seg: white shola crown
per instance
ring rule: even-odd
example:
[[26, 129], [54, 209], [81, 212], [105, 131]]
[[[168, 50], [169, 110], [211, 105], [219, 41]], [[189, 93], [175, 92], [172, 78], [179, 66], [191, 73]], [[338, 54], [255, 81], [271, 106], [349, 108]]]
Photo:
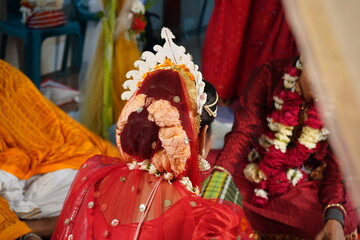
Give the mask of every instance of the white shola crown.
[[175, 37], [169, 28], [163, 27], [161, 33], [161, 38], [165, 40], [164, 46], [156, 45], [153, 48], [156, 53], [155, 54], [149, 51], [142, 52], [141, 59], [134, 62], [134, 66], [139, 70], [130, 70], [128, 73], [127, 71], [126, 78], [130, 79], [124, 82], [123, 87], [126, 91], [122, 93], [121, 97], [123, 100], [127, 100], [135, 93], [138, 88], [139, 84], [138, 83], [144, 81], [143, 76], [148, 72], [154, 71], [155, 67], [160, 64], [164, 63], [167, 57], [171, 62], [177, 65], [185, 65], [193, 76], [195, 80], [197, 94], [197, 101], [198, 113], [201, 114], [203, 106], [206, 101], [206, 95], [204, 91], [205, 84], [202, 79], [202, 75], [199, 70], [199, 68], [192, 60], [192, 56], [184, 51], [186, 51], [184, 47], [176, 45], [173, 41]]

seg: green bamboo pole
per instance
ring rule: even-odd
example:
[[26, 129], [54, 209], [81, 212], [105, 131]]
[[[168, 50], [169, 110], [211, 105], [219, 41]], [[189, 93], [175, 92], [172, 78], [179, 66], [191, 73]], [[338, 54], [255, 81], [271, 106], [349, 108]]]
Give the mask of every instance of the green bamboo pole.
[[109, 140], [109, 128], [112, 124], [113, 117], [112, 100], [112, 86], [113, 60], [114, 38], [115, 25], [116, 5], [116, 0], [107, 0], [105, 8], [105, 15], [102, 21], [103, 25], [104, 43], [104, 72], [103, 99], [102, 122], [102, 137]]

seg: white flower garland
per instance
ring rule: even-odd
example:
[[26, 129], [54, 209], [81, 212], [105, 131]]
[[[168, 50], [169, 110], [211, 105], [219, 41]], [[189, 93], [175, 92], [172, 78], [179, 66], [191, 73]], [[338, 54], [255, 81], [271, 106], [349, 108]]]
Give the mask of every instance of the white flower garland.
[[[274, 146], [275, 151], [278, 150], [282, 153], [286, 154], [293, 132], [295, 126], [287, 125], [283, 124], [283, 122], [287, 122], [283, 115], [276, 115], [279, 113], [275, 112], [273, 114], [266, 118], [268, 127], [271, 132], [268, 134], [262, 134], [259, 139], [259, 143], [261, 147], [267, 151], [263, 154], [267, 154], [270, 151], [274, 151], [270, 146]], [[318, 142], [326, 140], [329, 132], [325, 127], [318, 129], [313, 128], [305, 124], [302, 128], [299, 138], [297, 139], [298, 143], [310, 150], [315, 149]], [[294, 69], [290, 72], [283, 75], [283, 81], [284, 90], [278, 95], [273, 97], [274, 103], [275, 111], [282, 111], [286, 102], [282, 97], [293, 99], [295, 91], [295, 86], [299, 78], [299, 75], [293, 77]], [[267, 180], [266, 172], [261, 171], [258, 162], [263, 161], [255, 149], [248, 155], [248, 163], [244, 169], [244, 175], [246, 179], [257, 184]], [[295, 186], [303, 179], [304, 175], [300, 169], [296, 168], [289, 168], [286, 172], [286, 177], [291, 185]], [[262, 198], [267, 200], [270, 194], [266, 186], [266, 189], [255, 188], [254, 191], [256, 197]], [[302, 70], [301, 62], [297, 61], [296, 66], [297, 70]], [[295, 107], [294, 111], [289, 114], [298, 115], [297, 109]], [[271, 161], [271, 157], [266, 159], [267, 161]], [[278, 119], [274, 121], [273, 117]]]
[[[145, 160], [141, 162], [132, 161], [134, 162], [128, 163], [127, 164], [129, 170], [139, 169], [140, 170], [148, 171], [149, 174], [154, 175], [157, 177], [162, 177], [166, 180], [167, 180], [170, 185], [171, 183], [171, 179], [172, 181], [175, 177], [173, 173], [165, 172], [159, 172], [157, 168], [152, 164], [151, 164], [149, 160]], [[187, 190], [197, 195], [200, 195], [200, 191], [197, 185], [194, 187], [191, 181], [188, 177], [183, 177], [178, 181], [183, 185], [184, 185]]]
[[293, 186], [296, 186], [299, 181], [303, 178], [303, 174], [300, 170], [296, 169], [290, 169], [292, 168], [288, 169], [286, 173], [287, 179], [291, 182]]
[[265, 190], [261, 189], [254, 189], [254, 192], [256, 196], [266, 199], [268, 199], [268, 194]]

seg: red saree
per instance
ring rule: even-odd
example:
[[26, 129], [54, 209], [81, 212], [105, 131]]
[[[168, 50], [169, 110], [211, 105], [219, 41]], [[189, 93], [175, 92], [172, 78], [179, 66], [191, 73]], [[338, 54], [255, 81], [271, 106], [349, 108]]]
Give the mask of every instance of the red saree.
[[201, 187], [200, 174], [209, 168], [199, 154], [205, 152], [207, 127], [215, 118], [217, 98], [215, 88], [202, 81], [201, 75], [190, 60], [190, 56], [184, 54], [184, 48], [176, 45], [171, 41], [174, 37], [169, 29], [163, 28], [161, 35], [166, 41], [163, 47], [159, 46], [153, 47], [157, 52], [156, 56], [149, 52], [144, 52], [142, 58], [148, 62], [137, 61], [135, 65], [141, 66], [138, 71], [128, 72], [136, 78], [125, 82], [130, 85], [129, 91], [122, 94], [131, 96], [122, 110], [117, 124], [116, 141], [121, 155], [120, 159], [101, 156], [96, 156], [90, 159], [83, 165], [74, 182], [61, 214], [53, 239], [171, 239], [249, 239], [252, 231], [240, 207], [231, 203], [220, 204], [213, 200], [205, 200], [198, 195]]
[[162, 178], [158, 178], [142, 170], [129, 170], [128, 166], [115, 158], [100, 156], [94, 156], [85, 163], [76, 177], [67, 199], [55, 230], [52, 239], [120, 239], [133, 239], [136, 233], [142, 211], [141, 204], [145, 202], [154, 185], [160, 180], [161, 182], [155, 196], [147, 217], [142, 224], [139, 239], [235, 239], [239, 237], [247, 240], [252, 231], [246, 220], [241, 208], [237, 205], [228, 203], [228, 206], [204, 199], [186, 190], [184, 186], [177, 181], [170, 184]]

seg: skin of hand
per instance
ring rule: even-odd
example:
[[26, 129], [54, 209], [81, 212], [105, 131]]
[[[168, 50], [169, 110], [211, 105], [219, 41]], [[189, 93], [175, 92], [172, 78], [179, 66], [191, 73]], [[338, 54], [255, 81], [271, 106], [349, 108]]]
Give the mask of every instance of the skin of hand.
[[32, 236], [27, 239], [31, 240], [39, 240], [39, 238]]
[[343, 228], [340, 222], [337, 221], [333, 219], [329, 219], [326, 223], [322, 230], [320, 232], [316, 237], [315, 240], [345, 240]]
[[[40, 236], [28, 236], [29, 233], [26, 234], [21, 237], [26, 236], [26, 239], [29, 240], [37, 240], [41, 239]], [[31, 233], [36, 234], [34, 232]]]
[[41, 218], [43, 219], [25, 221], [29, 228], [31, 228], [34, 233], [40, 237], [51, 237], [53, 231], [56, 225], [57, 219], [59, 217], [48, 217], [46, 218]]

